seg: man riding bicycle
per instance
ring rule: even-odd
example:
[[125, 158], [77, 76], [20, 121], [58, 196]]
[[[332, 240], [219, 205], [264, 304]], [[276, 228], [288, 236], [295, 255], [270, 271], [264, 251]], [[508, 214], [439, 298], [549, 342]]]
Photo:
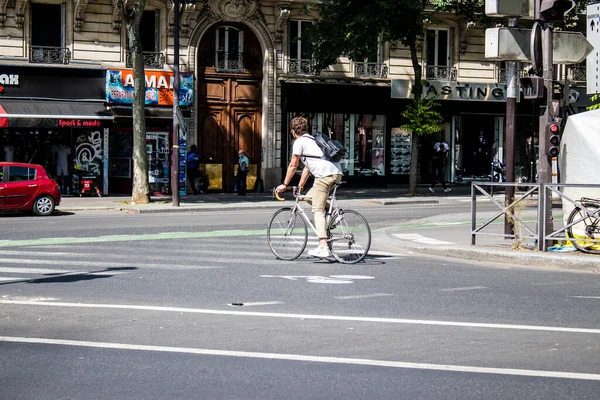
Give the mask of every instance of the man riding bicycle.
[[303, 117], [296, 117], [291, 120], [290, 127], [294, 140], [292, 151], [292, 155], [283, 184], [278, 186], [275, 190], [280, 193], [286, 190], [297, 170], [300, 159], [305, 166], [299, 182], [299, 191], [301, 192], [310, 174], [316, 178], [312, 187], [306, 195], [307, 200], [312, 206], [315, 222], [315, 226], [319, 240], [319, 246], [315, 249], [309, 251], [310, 256], [325, 258], [331, 255], [327, 242], [326, 216], [327, 200], [330, 192], [336, 183], [341, 181], [343, 174], [340, 164], [321, 158], [323, 153], [312, 135], [308, 134], [308, 120]]

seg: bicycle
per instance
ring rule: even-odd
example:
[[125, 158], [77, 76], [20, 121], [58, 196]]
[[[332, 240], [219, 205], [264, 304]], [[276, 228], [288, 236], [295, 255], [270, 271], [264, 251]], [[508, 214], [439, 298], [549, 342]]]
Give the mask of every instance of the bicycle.
[[587, 253], [596, 254], [600, 254], [600, 199], [583, 198], [575, 202], [575, 207], [568, 217], [566, 230], [567, 236], [577, 250]]
[[[327, 241], [329, 248], [334, 258], [340, 263], [349, 264], [357, 263], [364, 259], [370, 249], [371, 239], [371, 231], [368, 223], [364, 217], [356, 211], [339, 208], [336, 198], [337, 188], [344, 182], [336, 183], [329, 197], [330, 204], [326, 213]], [[290, 261], [298, 258], [305, 250], [308, 240], [308, 226], [316, 234], [316, 229], [313, 223], [309, 219], [300, 202], [306, 199], [299, 191], [297, 187], [292, 187], [292, 192], [295, 198], [295, 204], [290, 207], [284, 207], [276, 211], [268, 224], [267, 235], [269, 246], [274, 255], [279, 259]], [[281, 201], [285, 200], [274, 191], [275, 197]]]

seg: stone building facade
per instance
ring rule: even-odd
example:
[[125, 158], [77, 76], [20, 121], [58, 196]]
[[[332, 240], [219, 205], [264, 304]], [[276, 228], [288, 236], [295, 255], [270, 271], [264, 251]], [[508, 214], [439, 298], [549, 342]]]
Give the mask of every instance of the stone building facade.
[[[186, 103], [182, 107], [188, 130], [181, 144], [198, 146], [204, 175], [210, 183], [210, 190], [232, 192], [238, 149], [244, 149], [251, 160], [250, 186], [261, 180], [267, 189], [280, 183], [289, 157], [290, 137], [287, 127], [292, 116], [303, 114], [310, 119], [312, 131], [325, 131], [343, 142], [351, 150], [343, 165], [348, 180], [364, 184], [393, 185], [408, 182], [411, 134], [400, 129], [402, 111], [409, 102], [412, 71], [408, 49], [391, 42], [374, 49], [372, 57], [359, 63], [342, 57], [338, 64], [316, 74], [301, 35], [317, 16], [306, 12], [303, 0], [197, 0], [183, 4], [180, 25], [180, 70], [188, 80]], [[73, 167], [86, 170], [91, 162], [105, 193], [131, 191], [131, 111], [126, 100], [128, 91], [125, 79], [131, 68], [121, 13], [122, 2], [115, 0], [0, 0], [0, 109], [1, 147], [16, 148], [11, 156], [39, 162], [53, 168], [53, 146], [60, 141], [72, 147]], [[493, 157], [502, 159], [506, 88], [503, 65], [484, 59], [484, 29], [448, 13], [434, 17], [419, 45], [424, 76], [431, 84], [426, 91], [439, 96], [445, 121], [438, 137], [422, 140], [420, 178], [426, 182], [430, 169], [427, 161], [432, 143], [443, 137], [452, 147], [448, 178], [455, 181], [487, 175]], [[174, 60], [173, 37], [173, 1], [149, 0], [142, 21], [142, 38], [147, 78], [147, 91], [148, 151], [154, 163], [150, 167], [154, 192], [168, 192], [168, 154], [172, 117], [168, 86]], [[520, 102], [524, 146], [536, 130], [527, 103]], [[92, 152], [78, 154], [79, 145], [91, 143]], [[523, 164], [531, 158], [530, 149], [522, 149]], [[19, 76], [21, 84], [11, 86], [9, 76]], [[120, 85], [122, 92], [111, 92], [111, 84]], [[2, 85], [4, 73], [9, 83]]]

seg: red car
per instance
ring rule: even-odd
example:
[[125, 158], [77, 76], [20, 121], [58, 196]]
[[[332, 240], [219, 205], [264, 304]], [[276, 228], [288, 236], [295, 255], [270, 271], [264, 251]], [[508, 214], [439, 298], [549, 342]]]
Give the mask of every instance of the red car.
[[61, 196], [57, 182], [49, 177], [45, 169], [41, 165], [11, 162], [0, 162], [0, 211], [33, 211], [36, 215], [45, 216], [52, 214], [56, 206], [60, 204]]

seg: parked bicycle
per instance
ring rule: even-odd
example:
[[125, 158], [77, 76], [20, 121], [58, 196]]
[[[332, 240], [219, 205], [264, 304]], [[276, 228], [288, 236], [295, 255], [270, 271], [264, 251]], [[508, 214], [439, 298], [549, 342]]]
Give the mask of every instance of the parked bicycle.
[[[329, 197], [330, 205], [326, 213], [327, 233], [327, 241], [331, 252], [334, 258], [341, 263], [352, 264], [359, 262], [364, 259], [370, 249], [371, 239], [371, 231], [368, 223], [362, 215], [355, 211], [340, 208], [336, 199], [337, 188], [344, 182], [340, 182], [335, 185]], [[295, 198], [295, 204], [290, 207], [284, 207], [275, 212], [269, 223], [267, 230], [268, 242], [271, 250], [276, 257], [283, 260], [293, 260], [299, 257], [305, 250], [308, 240], [308, 226], [316, 234], [316, 228], [304, 210], [301, 203], [306, 198], [299, 191], [297, 187], [293, 187], [292, 192]], [[278, 193], [274, 192], [275, 197], [281, 201], [285, 201]]]
[[600, 254], [600, 199], [583, 198], [575, 202], [575, 207], [568, 217], [566, 230], [567, 236], [576, 248], [580, 251], [593, 254]]

